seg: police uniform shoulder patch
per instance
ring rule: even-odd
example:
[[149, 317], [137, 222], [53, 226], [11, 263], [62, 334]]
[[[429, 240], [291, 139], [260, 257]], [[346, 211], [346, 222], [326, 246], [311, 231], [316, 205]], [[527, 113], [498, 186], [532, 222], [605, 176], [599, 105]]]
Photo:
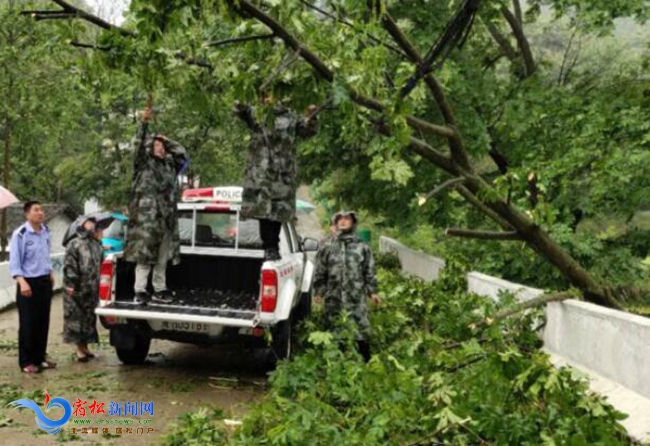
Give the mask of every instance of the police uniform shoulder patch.
[[18, 234], [19, 236], [23, 236], [27, 230], [26, 226], [23, 224], [18, 230]]

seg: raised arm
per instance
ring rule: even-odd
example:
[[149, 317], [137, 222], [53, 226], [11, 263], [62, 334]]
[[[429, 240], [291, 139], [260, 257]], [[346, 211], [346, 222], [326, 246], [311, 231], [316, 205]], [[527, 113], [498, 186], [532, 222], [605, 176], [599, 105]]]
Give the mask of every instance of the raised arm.
[[316, 135], [318, 128], [318, 120], [317, 115], [321, 109], [314, 105], [310, 105], [307, 109], [304, 117], [299, 118], [296, 129], [297, 135], [301, 138], [305, 139], [309, 139]]
[[178, 174], [185, 170], [185, 169], [189, 163], [189, 156], [186, 149], [179, 143], [177, 141], [164, 137], [164, 142], [166, 151], [172, 156], [174, 162], [176, 174]]
[[148, 133], [148, 122], [142, 122], [138, 128], [134, 137], [131, 142], [134, 153], [134, 162], [133, 166], [134, 173], [143, 165], [146, 160], [147, 155], [146, 142], [147, 137]]
[[249, 128], [251, 130], [255, 132], [260, 131], [260, 127], [258, 123], [254, 120], [252, 109], [249, 105], [240, 103], [238, 100], [233, 107], [234, 114], [246, 124]]

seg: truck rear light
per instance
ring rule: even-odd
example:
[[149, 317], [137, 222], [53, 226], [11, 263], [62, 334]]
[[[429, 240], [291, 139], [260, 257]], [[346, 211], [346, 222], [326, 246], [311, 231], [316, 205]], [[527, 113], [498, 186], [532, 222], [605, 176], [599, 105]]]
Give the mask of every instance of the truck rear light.
[[261, 312], [274, 312], [277, 304], [277, 300], [278, 280], [276, 271], [272, 270], [262, 270], [261, 293]]
[[113, 279], [114, 267], [114, 263], [110, 260], [106, 260], [102, 262], [100, 272], [100, 280], [99, 291], [100, 299], [106, 301], [112, 300], [111, 299], [112, 283]]

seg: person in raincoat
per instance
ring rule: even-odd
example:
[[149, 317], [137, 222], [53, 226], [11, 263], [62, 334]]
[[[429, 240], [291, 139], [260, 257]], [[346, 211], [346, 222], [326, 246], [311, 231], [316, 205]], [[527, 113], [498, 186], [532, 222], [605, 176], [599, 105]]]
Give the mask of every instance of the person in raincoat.
[[152, 112], [150, 107], [144, 110], [141, 124], [133, 140], [134, 154], [133, 175], [129, 213], [129, 220], [124, 252], [125, 261], [136, 263], [135, 274], [135, 304], [145, 304], [151, 300], [147, 291], [148, 277], [152, 271], [153, 302], [168, 303], [173, 301], [173, 294], [166, 287], [166, 268], [169, 261], [177, 265], [180, 261], [180, 241], [176, 205], [178, 197], [177, 184], [177, 176], [187, 167], [189, 160], [186, 150], [179, 143], [164, 136], [151, 134], [147, 128]]
[[336, 235], [327, 240], [317, 254], [314, 282], [315, 303], [321, 303], [324, 299], [326, 321], [329, 328], [333, 328], [343, 312], [347, 312], [356, 329], [356, 337], [359, 351], [367, 362], [370, 358], [369, 338], [370, 334], [367, 299], [370, 298], [375, 305], [380, 303], [378, 291], [374, 259], [370, 247], [360, 239], [356, 233], [357, 219], [355, 212], [338, 212], [333, 218], [337, 231]]
[[245, 218], [259, 219], [261, 237], [266, 260], [277, 260], [281, 258], [279, 251], [279, 241], [282, 224], [291, 221], [295, 215], [297, 182], [296, 145], [297, 138], [311, 138], [316, 132], [315, 106], [308, 107], [306, 117], [298, 117], [280, 101], [274, 102], [273, 96], [267, 95], [264, 101], [271, 110], [264, 124], [260, 124], [254, 120], [251, 106], [235, 103], [235, 114], [246, 123], [252, 132], [252, 137], [249, 145], [243, 190], [241, 215]]
[[77, 236], [68, 243], [65, 258], [63, 272], [63, 283], [65, 290], [65, 296], [63, 300], [64, 325], [63, 330], [63, 342], [75, 344], [76, 348], [75, 354], [78, 361], [85, 362], [96, 356], [88, 349], [88, 344], [99, 342], [96, 324], [95, 309], [99, 302], [99, 288], [102, 253], [101, 239], [96, 230], [96, 221], [92, 218], [88, 218], [77, 228]]

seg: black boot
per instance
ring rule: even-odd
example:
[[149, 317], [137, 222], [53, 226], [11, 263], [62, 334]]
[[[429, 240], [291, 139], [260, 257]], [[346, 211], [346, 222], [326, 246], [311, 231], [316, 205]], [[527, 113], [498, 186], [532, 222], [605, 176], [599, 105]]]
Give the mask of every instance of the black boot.
[[159, 303], [166, 304], [172, 303], [174, 301], [175, 295], [172, 291], [168, 290], [165, 290], [161, 291], [155, 291], [152, 297], [152, 301], [155, 303]]
[[265, 260], [272, 261], [281, 260], [281, 256], [278, 249], [272, 248], [270, 249], [266, 249], [265, 252]]
[[150, 301], [150, 297], [148, 293], [144, 292], [136, 292], [135, 295], [134, 300], [134, 304], [141, 305], [145, 305]]

